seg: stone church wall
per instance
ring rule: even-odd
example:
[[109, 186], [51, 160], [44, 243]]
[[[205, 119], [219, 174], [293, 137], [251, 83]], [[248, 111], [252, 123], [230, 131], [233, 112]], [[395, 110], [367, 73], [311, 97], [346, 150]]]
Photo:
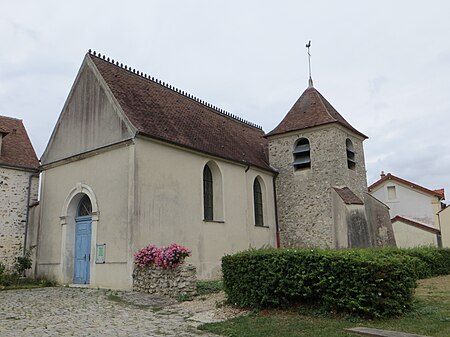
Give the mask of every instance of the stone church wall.
[[[4, 168], [0, 168], [0, 261], [8, 267], [12, 267], [15, 257], [21, 255], [23, 251], [23, 247], [26, 221], [28, 192], [29, 178], [33, 173], [25, 171]], [[32, 179], [30, 203], [37, 201], [38, 187], [38, 177]]]
[[[348, 186], [361, 200], [367, 189], [362, 139], [335, 124], [326, 126], [308, 129], [276, 137], [269, 139], [270, 164], [280, 171], [276, 180], [278, 212], [281, 242], [282, 246], [314, 246], [335, 248], [334, 228], [331, 190], [333, 186]], [[292, 153], [296, 141], [304, 136], [310, 143], [311, 168], [294, 171]], [[351, 139], [354, 145], [356, 164], [356, 170], [347, 169], [346, 140], [347, 138]]]

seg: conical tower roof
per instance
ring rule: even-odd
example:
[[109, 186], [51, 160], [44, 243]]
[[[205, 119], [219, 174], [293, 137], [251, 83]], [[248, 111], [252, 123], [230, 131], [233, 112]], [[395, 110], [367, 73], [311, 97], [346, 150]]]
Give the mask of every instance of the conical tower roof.
[[363, 137], [364, 138], [368, 138], [349, 124], [336, 110], [312, 85], [312, 81], [310, 81], [310, 85], [303, 93], [277, 127], [265, 135], [268, 137], [293, 131], [297, 131], [331, 123], [338, 123], [346, 128]]

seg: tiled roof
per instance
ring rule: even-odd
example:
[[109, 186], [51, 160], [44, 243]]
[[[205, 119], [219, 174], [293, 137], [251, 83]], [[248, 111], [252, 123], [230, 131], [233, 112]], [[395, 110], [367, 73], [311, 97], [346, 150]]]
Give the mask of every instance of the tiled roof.
[[420, 223], [414, 220], [410, 219], [400, 216], [396, 216], [390, 220], [393, 223], [397, 221], [402, 222], [415, 227], [418, 228], [437, 234], [441, 233], [440, 232], [439, 230], [435, 228], [425, 224]]
[[369, 192], [371, 191], [383, 183], [387, 181], [392, 180], [398, 182], [426, 193], [430, 195], [438, 197], [441, 201], [445, 199], [445, 193], [444, 189], [432, 190], [426, 188], [409, 181], [406, 180], [395, 176], [390, 173], [387, 173], [387, 174], [377, 181], [368, 187]]
[[0, 165], [4, 165], [32, 169], [38, 169], [39, 165], [39, 162], [23, 124], [21, 120], [4, 116], [0, 116], [0, 131], [3, 135], [0, 156]]
[[365, 138], [369, 138], [358, 131], [349, 124], [336, 110], [314, 87], [308, 87], [303, 93], [277, 127], [267, 134], [266, 136], [271, 136], [286, 133], [292, 131], [296, 131], [327, 124], [333, 123], [337, 123]]
[[340, 188], [336, 187], [334, 187], [334, 189], [338, 194], [344, 202], [344, 203], [349, 204], [358, 204], [362, 205], [364, 204], [359, 197], [358, 197], [347, 187]]
[[215, 156], [273, 171], [269, 165], [267, 149], [267, 141], [261, 128], [252, 123], [243, 120], [162, 82], [112, 61], [90, 53], [88, 54], [120, 105], [129, 120], [137, 130], [139, 134], [185, 147]]
[[444, 201], [445, 197], [445, 192], [444, 188], [440, 188], [442, 189], [437, 189], [433, 191], [435, 192], [441, 196], [441, 200], [442, 198]]

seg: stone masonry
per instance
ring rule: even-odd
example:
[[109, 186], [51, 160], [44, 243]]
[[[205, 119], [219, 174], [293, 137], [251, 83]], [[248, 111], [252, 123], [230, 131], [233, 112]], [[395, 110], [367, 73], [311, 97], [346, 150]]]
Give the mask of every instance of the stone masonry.
[[[28, 190], [30, 176], [36, 173], [23, 170], [0, 167], [0, 262], [4, 264], [9, 268], [13, 265], [15, 257], [22, 255], [26, 223], [27, 210]], [[30, 203], [37, 201], [38, 189], [38, 177], [33, 177], [31, 185]]]
[[144, 269], [135, 269], [133, 273], [133, 290], [136, 291], [143, 292], [155, 295], [166, 296], [176, 298], [180, 295], [190, 297], [195, 295], [197, 282], [195, 266], [187, 265], [171, 269], [160, 269], [156, 268]]
[[[367, 187], [363, 147], [363, 138], [333, 122], [333, 124], [326, 125], [274, 136], [269, 139], [269, 150], [270, 162], [279, 172], [276, 182], [280, 235], [282, 246], [313, 246], [335, 248], [333, 216], [331, 190], [335, 186], [347, 186], [362, 200]], [[308, 139], [310, 143], [310, 151], [311, 167], [295, 171], [293, 165], [293, 151], [296, 141], [303, 137]], [[355, 170], [349, 169], [347, 165], [346, 142], [347, 137], [353, 142], [356, 164]]]

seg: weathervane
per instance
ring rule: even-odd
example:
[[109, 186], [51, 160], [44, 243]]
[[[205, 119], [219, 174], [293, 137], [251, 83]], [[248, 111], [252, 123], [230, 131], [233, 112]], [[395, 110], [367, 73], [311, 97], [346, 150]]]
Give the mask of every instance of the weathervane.
[[309, 40], [309, 41], [305, 46], [307, 49], [308, 56], [309, 74], [309, 87], [313, 87], [313, 84], [311, 72], [311, 53], [310, 55], [311, 40]]

